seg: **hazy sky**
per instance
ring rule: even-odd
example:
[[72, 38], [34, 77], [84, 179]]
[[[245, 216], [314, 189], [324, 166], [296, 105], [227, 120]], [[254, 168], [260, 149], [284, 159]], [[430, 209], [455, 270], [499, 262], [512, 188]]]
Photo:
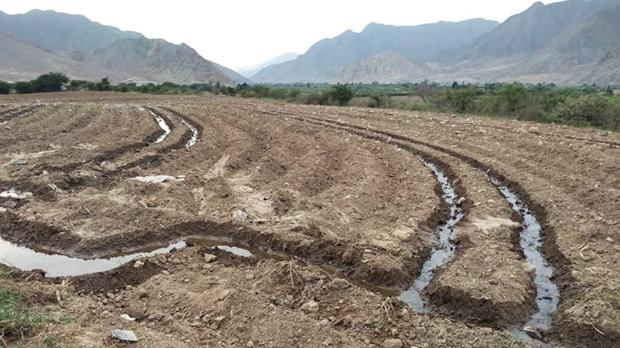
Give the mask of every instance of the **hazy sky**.
[[[50, 9], [62, 12], [85, 15], [93, 20], [127, 30], [137, 31], [151, 38], [162, 38], [177, 44], [183, 42], [193, 47], [206, 58], [232, 68], [237, 68], [262, 62], [286, 52], [304, 53], [311, 45], [322, 38], [333, 37], [349, 29], [359, 31], [370, 22], [398, 25], [412, 25], [435, 22], [440, 20], [455, 21], [480, 17], [504, 22], [511, 15], [524, 11], [536, 1], [530, 0], [307, 0], [302, 1], [286, 0], [220, 0], [216, 1], [200, 0], [175, 0], [171, 1], [145, 0], [103, 0], [99, 1], [71, 0], [2, 0], [0, 4], [0, 10], [11, 14], [27, 12], [32, 9]], [[543, 3], [558, 2], [548, 0]]]

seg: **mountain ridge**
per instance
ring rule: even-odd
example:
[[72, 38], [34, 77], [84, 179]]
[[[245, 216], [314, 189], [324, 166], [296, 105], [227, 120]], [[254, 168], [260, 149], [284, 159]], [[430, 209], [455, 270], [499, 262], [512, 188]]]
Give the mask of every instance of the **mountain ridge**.
[[335, 79], [342, 70], [348, 66], [385, 51], [393, 50], [410, 60], [424, 61], [435, 53], [445, 49], [458, 47], [472, 41], [482, 33], [490, 30], [499, 23], [482, 19], [470, 19], [465, 21], [455, 22], [441, 22], [411, 26], [394, 26], [375, 23], [371, 23], [358, 33], [348, 30], [333, 38], [320, 40], [308, 49], [308, 51], [295, 60], [267, 67], [252, 77], [256, 82], [329, 82]]
[[[426, 79], [442, 83], [449, 83], [456, 80], [476, 83], [517, 81], [526, 82], [554, 82], [564, 84], [599, 83], [620, 83], [620, 79], [611, 79], [606, 76], [616, 76], [616, 47], [620, 41], [620, 2], [616, 0], [570, 0], [546, 5], [538, 1], [524, 11], [510, 17], [504, 22], [476, 35], [470, 40], [459, 38], [459, 45], [445, 41], [447, 37], [454, 39], [454, 35], [447, 34], [434, 36], [420, 29], [430, 26], [438, 28], [444, 22], [440, 22], [417, 26], [418, 30], [407, 34], [438, 38], [430, 41], [434, 44], [442, 40], [445, 47], [414, 45], [416, 39], [411, 37], [406, 41], [398, 41], [398, 36], [394, 28], [408, 28], [369, 23], [359, 34], [348, 30], [333, 38], [319, 40], [303, 55], [293, 61], [265, 68], [254, 76], [255, 81], [270, 83], [319, 82], [385, 82], [403, 81], [412, 82]], [[356, 38], [363, 34], [366, 39], [361, 43], [355, 43]], [[371, 52], [363, 45], [380, 48]], [[337, 49], [325, 49], [330, 46], [341, 46]], [[381, 35], [391, 31], [391, 35]], [[417, 38], [423, 43], [423, 38]]]
[[185, 44], [176, 45], [161, 39], [150, 39], [139, 33], [123, 30], [92, 21], [84, 16], [51, 11], [33, 10], [23, 14], [9, 15], [0, 11], [0, 43], [3, 48], [0, 52], [0, 79], [13, 81], [33, 78], [41, 74], [53, 71], [63, 72], [72, 78], [81, 79], [96, 80], [107, 77], [116, 82], [162, 83], [167, 81], [177, 83], [213, 83], [217, 82], [227, 85], [249, 81], [232, 70], [205, 59], [192, 48]]

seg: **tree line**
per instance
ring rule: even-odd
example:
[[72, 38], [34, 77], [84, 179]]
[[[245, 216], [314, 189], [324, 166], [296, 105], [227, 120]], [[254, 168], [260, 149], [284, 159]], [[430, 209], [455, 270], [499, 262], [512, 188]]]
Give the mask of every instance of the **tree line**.
[[564, 87], [551, 84], [495, 83], [486, 84], [454, 83], [447, 85], [428, 82], [393, 84], [318, 84], [250, 85], [245, 83], [234, 86], [223, 85], [218, 82], [212, 83], [178, 84], [167, 82], [158, 84], [112, 83], [106, 77], [97, 82], [80, 80], [70, 80], [65, 74], [53, 72], [39, 76], [35, 80], [11, 83], [0, 81], [0, 94], [54, 92], [65, 90], [74, 91], [106, 91], [160, 94], [198, 94], [205, 93], [252, 98], [273, 99], [302, 104], [353, 106], [402, 109], [416, 111], [429, 111], [483, 115], [541, 122], [594, 127], [620, 131], [620, 97], [611, 86], [586, 85], [577, 87]]

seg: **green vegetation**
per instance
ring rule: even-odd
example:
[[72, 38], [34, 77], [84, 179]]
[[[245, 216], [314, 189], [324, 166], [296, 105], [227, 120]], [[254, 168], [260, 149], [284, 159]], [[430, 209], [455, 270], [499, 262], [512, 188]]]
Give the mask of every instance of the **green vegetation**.
[[68, 77], [63, 74], [59, 73], [49, 73], [40, 76], [31, 82], [33, 92], [54, 92], [61, 91], [64, 85], [69, 82]]
[[272, 86], [258, 85], [245, 88], [239, 95], [246, 97], [269, 98], [304, 104], [337, 105], [348, 105], [365, 107], [402, 109], [414, 111], [431, 111], [461, 114], [471, 114], [510, 118], [530, 121], [594, 127], [620, 131], [620, 95], [614, 95], [614, 91], [609, 85], [603, 88], [595, 86], [567, 87], [558, 87], [552, 84], [529, 85], [517, 83], [504, 84], [500, 83], [477, 85], [454, 83], [448, 86], [423, 82], [415, 84], [392, 84], [388, 85], [370, 84], [337, 85], [333, 86], [322, 84], [308, 85], [278, 85]]
[[3, 81], [0, 81], [0, 94], [9, 94], [11, 90], [12, 87], [11, 84], [8, 83]]
[[107, 77], [98, 82], [75, 80], [69, 81], [65, 75], [57, 73], [49, 73], [29, 82], [17, 82], [11, 85], [0, 81], [0, 94], [9, 92], [22, 93], [65, 90], [76, 91], [106, 91], [160, 94], [196, 94], [207, 93], [241, 97], [273, 99], [302, 104], [331, 105], [402, 109], [416, 111], [431, 111], [461, 114], [473, 114], [533, 121], [602, 128], [616, 131], [620, 130], [620, 97], [611, 86], [586, 85], [579, 87], [560, 87], [550, 84], [495, 83], [475, 85], [455, 82], [450, 85], [442, 85], [425, 81], [418, 83], [386, 84], [307, 84], [257, 85], [240, 84], [235, 87], [214, 83], [183, 85], [167, 82], [159, 84], [143, 84], [129, 83], [111, 84]]
[[22, 296], [12, 291], [6, 289], [0, 286], [0, 337], [7, 341], [21, 339], [27, 334], [45, 322], [46, 320], [43, 316], [31, 313], [28, 309]]
[[17, 82], [12, 85], [6, 82], [0, 81], [0, 94], [8, 94], [12, 90], [20, 94], [46, 92], [55, 92], [62, 91], [64, 86], [69, 82], [69, 78], [65, 74], [52, 72], [40, 76], [33, 80], [29, 81], [23, 81]]

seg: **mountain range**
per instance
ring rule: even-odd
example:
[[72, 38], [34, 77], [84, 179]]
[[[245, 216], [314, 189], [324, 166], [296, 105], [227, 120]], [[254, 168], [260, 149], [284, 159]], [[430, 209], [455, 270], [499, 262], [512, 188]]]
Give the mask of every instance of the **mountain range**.
[[312, 46], [306, 53], [291, 61], [266, 67], [252, 77], [254, 81], [265, 83], [323, 82], [369, 83], [373, 82], [390, 83], [420, 81], [426, 79], [438, 82], [467, 81], [472, 82], [516, 81], [531, 82], [553, 82], [564, 84], [598, 83], [605, 84], [620, 83], [618, 68], [620, 64], [620, 0], [569, 0], [545, 5], [539, 1], [522, 13], [513, 16], [502, 23], [476, 19], [453, 23], [443, 22], [408, 27], [371, 24], [358, 33], [347, 31], [334, 38], [321, 40]]
[[441, 22], [412, 26], [397, 26], [371, 23], [359, 32], [347, 31], [335, 37], [318, 41], [302, 55], [288, 53], [263, 63], [243, 69], [242, 74], [206, 59], [186, 44], [173, 44], [161, 39], [152, 39], [136, 32], [126, 31], [94, 22], [83, 16], [48, 11], [34, 10], [24, 14], [9, 15], [0, 11], [0, 80], [26, 80], [51, 71], [62, 72], [75, 79], [97, 80], [107, 76], [114, 82], [153, 82], [198, 83], [217, 82], [227, 85], [242, 83], [336, 83], [395, 83], [427, 80], [444, 83], [455, 81], [478, 82], [518, 81], [535, 83], [548, 82], [563, 84], [620, 84], [620, 0], [569, 0], [545, 5], [539, 1], [523, 12], [512, 16], [502, 23], [483, 19], [473, 19], [457, 22]]
[[204, 58], [193, 49], [185, 44], [177, 45], [161, 39], [149, 39], [139, 33], [126, 31], [94, 22], [83, 16], [47, 11], [34, 10], [24, 14], [12, 15], [0, 12], [0, 79], [12, 81], [31, 79], [43, 73], [53, 71], [62, 72], [76, 79], [98, 80], [105, 76], [116, 82], [156, 82], [194, 83], [217, 82], [229, 85], [249, 81], [233, 71]]

